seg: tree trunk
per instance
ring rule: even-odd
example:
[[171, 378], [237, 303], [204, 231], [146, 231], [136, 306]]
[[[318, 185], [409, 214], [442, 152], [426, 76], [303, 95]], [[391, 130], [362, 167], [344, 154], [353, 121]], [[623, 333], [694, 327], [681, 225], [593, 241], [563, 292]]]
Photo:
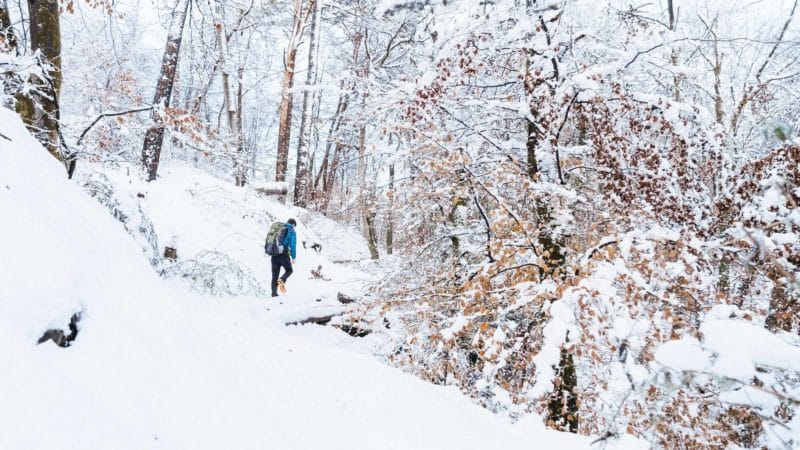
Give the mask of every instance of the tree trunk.
[[30, 81], [40, 85], [40, 94], [33, 94], [32, 98], [28, 96], [20, 96], [17, 109], [26, 124], [50, 153], [60, 161], [65, 162], [64, 157], [60, 150], [59, 128], [59, 113], [58, 101], [62, 81], [61, 64], [61, 47], [59, 3], [55, 0], [28, 0], [28, 7], [30, 19], [29, 31], [30, 35], [31, 50], [40, 52], [42, 69], [46, 80], [35, 79]]
[[387, 195], [388, 199], [388, 203], [386, 223], [386, 251], [389, 255], [393, 254], [393, 235], [394, 231], [393, 227], [394, 223], [394, 200], [395, 192], [394, 188], [395, 176], [395, 167], [392, 163], [389, 167], [389, 189]]
[[[531, 117], [527, 118], [525, 124], [526, 128], [527, 173], [530, 178], [535, 180], [539, 171], [536, 153], [536, 149], [538, 145], [538, 137], [536, 125], [532, 120], [536, 118], [536, 111], [531, 103], [530, 109]], [[530, 72], [530, 50], [524, 47], [523, 52], [525, 60], [525, 66], [524, 85], [526, 96], [530, 102], [532, 102], [531, 96], [534, 88]]]
[[154, 123], [147, 131], [145, 135], [142, 156], [142, 161], [147, 174], [147, 181], [152, 181], [156, 179], [164, 135], [164, 112], [160, 109], [169, 107], [172, 92], [175, 81], [184, 25], [188, 10], [189, 0], [178, 0], [174, 9], [173, 9], [170, 26], [160, 72], [153, 101], [154, 109], [151, 117]]
[[10, 15], [7, 3], [7, 0], [0, 0], [0, 49], [5, 49], [11, 52], [16, 52], [17, 48], [17, 39], [12, 26]]
[[239, 163], [235, 175], [235, 180], [236, 186], [244, 186], [247, 181], [247, 170], [244, 164], [247, 159], [244, 142], [243, 127], [243, 86], [244, 64], [241, 64], [237, 71], [237, 109], [235, 117], [235, 125], [237, 132], [237, 137], [236, 141], [238, 158]]
[[557, 381], [548, 403], [548, 412], [547, 421], [550, 426], [559, 430], [577, 433], [579, 424], [578, 415], [577, 378], [575, 364], [572, 354], [562, 348], [559, 362], [556, 373]]
[[298, 141], [295, 181], [294, 204], [300, 207], [306, 207], [308, 203], [310, 178], [309, 171], [309, 146], [311, 134], [311, 121], [309, 115], [312, 111], [315, 91], [308, 92], [312, 85], [315, 89], [317, 82], [317, 74], [316, 61], [318, 41], [320, 39], [319, 20], [318, 16], [321, 8], [321, 0], [310, 0], [314, 5], [310, 24], [311, 26], [306, 83], [306, 89], [303, 94], [303, 100], [299, 143]]
[[379, 257], [374, 227], [374, 219], [375, 215], [374, 206], [372, 203], [372, 197], [366, 193], [366, 167], [367, 165], [365, 151], [365, 137], [366, 133], [365, 126], [363, 125], [359, 129], [358, 152], [358, 165], [357, 169], [358, 183], [358, 204], [361, 212], [362, 220], [363, 233], [368, 243], [370, 254], [372, 259], [378, 259]]
[[[375, 214], [373, 200], [374, 196], [367, 193], [366, 178], [367, 163], [366, 156], [366, 125], [362, 122], [359, 131], [358, 145], [357, 176], [358, 189], [357, 202], [360, 212], [361, 217], [362, 231], [368, 242], [370, 253], [372, 259], [378, 259], [379, 257], [374, 227], [374, 220]], [[353, 38], [354, 51], [353, 56], [354, 67], [358, 66], [360, 45], [364, 42], [365, 50], [365, 54], [368, 52], [366, 31], [356, 33]], [[356, 75], [360, 78], [366, 78], [369, 72], [370, 58], [365, 55], [363, 68], [356, 70]], [[360, 92], [361, 100], [362, 112], [365, 111], [367, 92]]]
[[[282, 91], [279, 109], [278, 141], [277, 148], [276, 173], [275, 179], [280, 182], [285, 181], [288, 167], [288, 157], [291, 132], [293, 97], [292, 91], [297, 51], [305, 24], [307, 13], [303, 7], [303, 0], [294, 0], [294, 15], [293, 28], [285, 56], [285, 64], [282, 85]], [[313, 6], [313, 0], [310, 0], [309, 6]]]
[[326, 215], [336, 177], [336, 173], [339, 168], [341, 157], [345, 147], [343, 143], [336, 142], [330, 166], [327, 170], [323, 179], [323, 190], [324, 194], [322, 198], [321, 211]]
[[227, 125], [235, 148], [233, 159], [234, 176], [236, 186], [241, 186], [244, 184], [241, 176], [242, 168], [242, 156], [240, 152], [240, 136], [238, 122], [237, 106], [238, 100], [234, 103], [230, 79], [230, 69], [227, 33], [225, 27], [224, 10], [218, 1], [215, 5], [216, 15], [214, 26], [219, 51], [219, 64], [221, 68], [221, 78], [223, 94], [223, 100]]
[[[673, 97], [675, 101], [681, 101], [681, 76], [676, 69], [673, 76]], [[676, 20], [677, 20], [673, 3], [673, 0], [668, 0], [668, 20], [669, 30], [674, 32], [677, 23]], [[679, 52], [677, 48], [672, 48], [670, 56], [670, 62], [673, 67], [677, 67], [679, 60]]]
[[[315, 190], [320, 189], [320, 181], [322, 181], [321, 188], [323, 192], [327, 193], [328, 172], [332, 164], [329, 164], [330, 150], [334, 143], [338, 131], [341, 125], [341, 121], [342, 113], [347, 109], [347, 96], [342, 93], [339, 98], [336, 111], [332, 120], [326, 144], [325, 153], [314, 183]], [[342, 90], [343, 82], [340, 82], [340, 91]]]
[[377, 234], [375, 228], [374, 221], [375, 215], [376, 215], [374, 211], [369, 211], [364, 214], [365, 228], [365, 236], [367, 240], [368, 248], [370, 252], [371, 259], [375, 260], [379, 259], [379, 255], [377, 243]]

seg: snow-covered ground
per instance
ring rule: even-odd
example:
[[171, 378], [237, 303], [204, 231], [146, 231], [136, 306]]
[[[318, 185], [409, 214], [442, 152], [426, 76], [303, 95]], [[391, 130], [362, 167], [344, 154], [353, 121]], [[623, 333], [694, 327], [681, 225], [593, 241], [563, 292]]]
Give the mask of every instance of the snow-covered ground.
[[[69, 449], [216, 449], [274, 448], [301, 449], [543, 448], [554, 449], [588, 448], [592, 439], [545, 429], [540, 418], [532, 416], [512, 424], [476, 406], [452, 388], [437, 387], [386, 366], [370, 356], [339, 344], [354, 339], [332, 328], [285, 326], [285, 322], [305, 315], [336, 310], [335, 293], [356, 291], [362, 272], [329, 262], [348, 250], [351, 258], [362, 252], [357, 237], [334, 224], [257, 198], [251, 190], [238, 192], [263, 206], [265, 217], [243, 217], [241, 222], [231, 223], [232, 209], [244, 199], [226, 201], [234, 190], [212, 178], [176, 168], [159, 182], [144, 186], [129, 179], [130, 191], [145, 194], [142, 207], [153, 220], [159, 239], [172, 240], [181, 258], [210, 250], [224, 252], [250, 270], [260, 283], [267, 282], [267, 260], [262, 254], [263, 225], [274, 218], [299, 217], [300, 238], [322, 242], [324, 251], [299, 250], [297, 274], [289, 282], [290, 293], [276, 301], [265, 296], [229, 298], [193, 294], [181, 281], [163, 281], [152, 268], [141, 246], [107, 210], [64, 176], [63, 169], [26, 132], [15, 114], [0, 108], [1, 132], [12, 140], [0, 139], [0, 361], [0, 449], [64, 448]], [[36, 343], [47, 328], [66, 329], [72, 314], [80, 313], [79, 332], [72, 346], [63, 349], [50, 342]], [[311, 269], [320, 265], [329, 281], [308, 279]], [[626, 438], [615, 446], [633, 448], [639, 444]]]

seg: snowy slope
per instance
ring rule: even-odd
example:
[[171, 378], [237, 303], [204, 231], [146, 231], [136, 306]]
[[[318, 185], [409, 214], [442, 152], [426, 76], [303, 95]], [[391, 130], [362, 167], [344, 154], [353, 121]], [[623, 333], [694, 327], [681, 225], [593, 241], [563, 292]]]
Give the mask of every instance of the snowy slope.
[[[258, 193], [251, 187], [237, 187], [197, 169], [180, 165], [163, 165], [158, 180], [148, 184], [130, 172], [85, 165], [79, 177], [90, 178], [95, 170], [109, 179], [114, 198], [126, 202], [135, 201], [153, 224], [159, 243], [159, 255], [166, 245], [177, 249], [179, 263], [201, 257], [208, 252], [217, 252], [225, 255], [230, 261], [254, 277], [264, 291], [269, 291], [269, 259], [263, 252], [264, 237], [272, 222], [279, 221], [286, 222], [291, 216], [297, 220], [298, 252], [293, 281], [294, 287], [303, 289], [307, 296], [327, 290], [330, 284], [320, 280], [309, 280], [311, 270], [320, 268], [324, 277], [340, 281], [340, 290], [355, 294], [367, 275], [332, 263], [331, 261], [359, 261], [369, 256], [366, 242], [357, 232], [322, 216], [299, 208], [291, 208]], [[310, 248], [314, 243], [322, 244], [320, 253]], [[132, 205], [127, 210], [137, 210]]]
[[[0, 108], [0, 128], [12, 141], [0, 140], [0, 256], [0, 399], [0, 449], [66, 448], [70, 449], [325, 448], [331, 449], [416, 448], [588, 448], [589, 439], [545, 430], [536, 416], [512, 425], [470, 403], [453, 389], [436, 387], [382, 365], [368, 356], [350, 352], [302, 335], [297, 327], [286, 328], [267, 311], [265, 299], [211, 299], [192, 295], [162, 280], [154, 273], [138, 245], [104, 209], [64, 177], [62, 168], [24, 131], [16, 115]], [[49, 327], [65, 328], [71, 314], [82, 311], [78, 337], [70, 348], [57, 348], [52, 342], [36, 345], [37, 338]]]

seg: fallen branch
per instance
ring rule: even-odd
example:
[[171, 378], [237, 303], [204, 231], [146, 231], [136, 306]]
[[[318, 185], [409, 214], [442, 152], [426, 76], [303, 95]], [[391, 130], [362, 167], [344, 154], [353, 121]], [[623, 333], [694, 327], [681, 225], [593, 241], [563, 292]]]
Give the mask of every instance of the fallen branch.
[[288, 193], [288, 189], [285, 185], [281, 187], [270, 187], [272, 188], [265, 187], [261, 187], [255, 188], [255, 191], [265, 195], [285, 195]]
[[305, 319], [300, 320], [286, 323], [287, 326], [292, 325], [302, 325], [311, 323], [321, 325], [327, 325], [331, 321], [333, 317], [340, 315], [340, 313], [336, 313], [338, 314], [333, 314], [329, 315], [314, 317], [309, 317]]

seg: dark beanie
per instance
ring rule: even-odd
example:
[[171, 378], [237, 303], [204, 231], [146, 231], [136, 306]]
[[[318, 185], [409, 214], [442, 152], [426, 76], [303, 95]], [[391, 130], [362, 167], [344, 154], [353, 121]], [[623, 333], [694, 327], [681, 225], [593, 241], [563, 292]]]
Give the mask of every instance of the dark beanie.
[[296, 226], [296, 222], [295, 219], [291, 218], [289, 219], [288, 219], [287, 223], [291, 224], [292, 226]]

